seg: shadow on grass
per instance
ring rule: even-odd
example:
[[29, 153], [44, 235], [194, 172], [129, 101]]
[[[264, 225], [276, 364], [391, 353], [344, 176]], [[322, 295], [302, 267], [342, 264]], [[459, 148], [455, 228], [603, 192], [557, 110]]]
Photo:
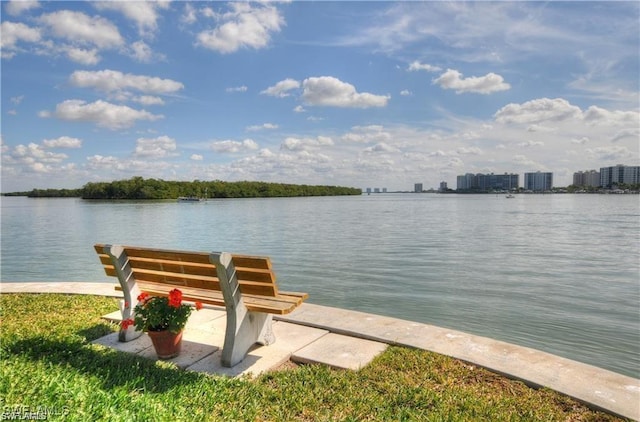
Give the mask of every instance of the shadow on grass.
[[91, 327], [78, 331], [77, 334], [83, 337], [88, 341], [93, 341], [99, 338], [107, 335], [113, 332], [114, 324], [106, 323], [100, 323]]
[[147, 392], [156, 393], [166, 392], [174, 388], [197, 382], [203, 378], [201, 374], [184, 371], [170, 364], [162, 363], [135, 355], [88, 343], [85, 339], [93, 339], [96, 333], [102, 333], [106, 328], [106, 333], [111, 332], [111, 328], [106, 324], [99, 325], [77, 332], [80, 337], [70, 338], [61, 338], [37, 336], [3, 345], [3, 354], [4, 364], [10, 365], [12, 357], [27, 357], [32, 360], [57, 366], [63, 370], [68, 367], [73, 371], [85, 374], [89, 377], [95, 377], [100, 381], [104, 389], [112, 389], [125, 386], [130, 389], [141, 389]]

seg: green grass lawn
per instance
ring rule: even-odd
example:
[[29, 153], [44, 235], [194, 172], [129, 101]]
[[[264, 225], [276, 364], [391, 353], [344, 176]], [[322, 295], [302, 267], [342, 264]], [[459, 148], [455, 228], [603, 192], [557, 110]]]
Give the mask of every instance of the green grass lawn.
[[218, 421], [222, 420], [245, 421], [364, 421], [368, 420], [413, 421], [603, 421], [620, 420], [609, 415], [590, 410], [582, 404], [546, 389], [536, 390], [469, 364], [429, 352], [392, 346], [359, 372], [332, 369], [318, 365], [304, 365], [263, 375], [255, 379], [234, 379], [184, 371], [167, 362], [157, 362], [92, 344], [92, 340], [116, 330], [116, 326], [101, 320], [100, 316], [117, 309], [117, 299], [93, 296], [64, 295], [4, 294], [0, 296], [0, 401], [4, 418], [11, 417], [12, 412], [34, 412], [36, 417], [50, 411], [47, 420], [172, 421]]

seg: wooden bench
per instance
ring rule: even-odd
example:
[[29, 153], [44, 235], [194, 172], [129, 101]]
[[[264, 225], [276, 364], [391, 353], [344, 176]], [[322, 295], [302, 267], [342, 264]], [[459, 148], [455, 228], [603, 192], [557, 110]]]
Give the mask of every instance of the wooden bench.
[[[167, 296], [171, 290], [177, 287], [183, 292], [183, 300], [226, 307], [227, 317], [226, 330], [221, 360], [223, 366], [231, 367], [242, 361], [254, 343], [268, 345], [276, 341], [271, 328], [273, 314], [286, 314], [294, 310], [309, 296], [305, 293], [281, 292], [277, 288], [275, 275], [268, 257], [249, 256], [214, 252], [191, 252], [102, 244], [94, 246], [107, 275], [118, 278], [124, 299], [121, 309], [123, 319], [134, 318], [133, 311], [140, 293], [145, 292], [153, 296]], [[143, 333], [135, 330], [134, 325], [119, 332], [119, 341], [131, 341]]]

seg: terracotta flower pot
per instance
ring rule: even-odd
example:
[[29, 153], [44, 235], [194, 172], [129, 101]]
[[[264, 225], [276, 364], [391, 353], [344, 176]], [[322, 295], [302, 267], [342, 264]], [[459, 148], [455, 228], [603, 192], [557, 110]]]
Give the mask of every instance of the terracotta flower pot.
[[148, 334], [151, 339], [159, 359], [170, 359], [178, 356], [181, 350], [183, 332], [176, 333], [167, 330], [163, 331], [148, 331]]

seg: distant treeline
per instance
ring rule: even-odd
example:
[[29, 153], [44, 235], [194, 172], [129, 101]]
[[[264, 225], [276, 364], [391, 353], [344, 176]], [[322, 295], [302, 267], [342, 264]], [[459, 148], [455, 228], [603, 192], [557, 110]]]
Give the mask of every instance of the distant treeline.
[[175, 199], [179, 197], [222, 198], [286, 197], [315, 196], [360, 195], [362, 191], [356, 188], [329, 186], [302, 185], [246, 181], [234, 182], [212, 181], [166, 181], [158, 179], [145, 179], [141, 177], [135, 177], [131, 179], [108, 182], [89, 182], [79, 189], [37, 189], [27, 192], [18, 192], [4, 195], [9, 196], [48, 197], [80, 197], [84, 199], [123, 200], [150, 200]]
[[30, 191], [20, 192], [4, 193], [3, 196], [26, 196], [36, 198], [41, 197], [39, 198], [57, 197], [61, 198], [66, 197], [82, 197], [82, 189], [34, 189]]

